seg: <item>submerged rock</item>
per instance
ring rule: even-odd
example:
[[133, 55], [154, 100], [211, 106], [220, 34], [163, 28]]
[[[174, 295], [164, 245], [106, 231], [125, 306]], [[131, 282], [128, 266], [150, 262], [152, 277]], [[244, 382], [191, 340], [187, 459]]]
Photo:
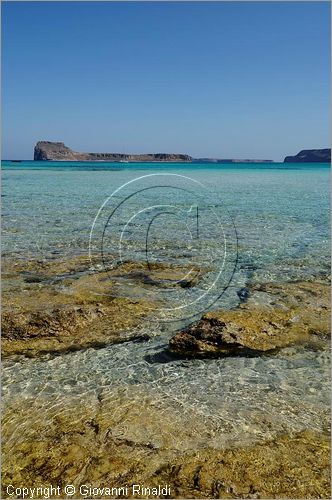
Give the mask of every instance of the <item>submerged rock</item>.
[[251, 352], [266, 352], [298, 342], [309, 341], [310, 334], [319, 334], [328, 335], [330, 328], [329, 285], [320, 283], [290, 283], [283, 285], [268, 284], [253, 288], [250, 298], [247, 303], [233, 310], [227, 311], [220, 310], [207, 313], [198, 322], [179, 332], [170, 340], [169, 345], [171, 352], [187, 356], [200, 357]]
[[129, 261], [112, 264], [108, 270], [92, 268], [90, 260], [83, 256], [79, 256], [66, 260], [56, 259], [44, 262], [38, 261], [5, 262], [5, 285], [3, 295], [2, 338], [2, 355], [21, 354], [32, 356], [47, 352], [64, 352], [83, 348], [104, 346], [110, 343], [117, 343], [133, 339], [146, 339], [146, 334], [137, 334], [137, 328], [141, 328], [143, 322], [160, 304], [157, 299], [156, 290], [160, 289], [193, 287], [207, 271], [177, 264], [134, 262]]
[[[34, 487], [36, 483], [60, 485], [61, 491], [60, 498], [65, 498], [64, 489], [65, 484], [73, 484], [78, 490], [81, 484], [115, 487], [137, 484], [154, 487], [166, 483], [171, 489], [171, 498], [330, 498], [330, 437], [324, 432], [302, 430], [298, 432], [277, 434], [252, 442], [223, 447], [201, 446], [192, 448], [193, 435], [203, 435], [208, 424], [198, 415], [193, 415], [190, 422], [175, 412], [165, 411], [166, 407], [156, 407], [156, 401], [141, 393], [136, 385], [127, 396], [123, 391], [109, 397], [93, 399], [68, 400], [64, 408], [49, 402], [49, 414], [45, 410], [45, 401], [10, 402], [3, 417], [3, 453], [2, 476], [3, 498], [7, 497], [6, 488], [10, 485], [22, 484], [26, 487]], [[119, 498], [115, 492], [110, 496], [101, 494], [100, 498]], [[121, 498], [133, 498], [130, 488]]]
[[284, 435], [253, 446], [223, 450], [206, 449], [187, 454], [175, 463], [170, 464], [163, 470], [165, 477], [171, 475], [172, 483], [176, 485], [176, 496], [180, 498], [322, 498], [330, 496], [329, 457], [329, 436], [308, 431], [304, 431], [291, 435]]
[[162, 263], [152, 263], [148, 265], [146, 263], [138, 262], [124, 262], [117, 267], [111, 274], [114, 279], [121, 278], [144, 286], [145, 285], [161, 288], [191, 288], [197, 285], [208, 270], [199, 268], [196, 266], [173, 265]]
[[286, 334], [286, 327], [292, 327], [288, 317], [281, 313], [273, 315], [271, 318], [266, 318], [266, 315], [260, 311], [248, 311], [238, 310], [229, 312], [218, 311], [209, 313], [203, 316], [199, 322], [180, 332], [173, 337], [169, 343], [170, 348], [173, 352], [196, 356], [211, 356], [236, 353], [244, 351], [259, 351], [263, 352], [287, 345], [298, 338], [297, 336]]
[[91, 347], [103, 347], [111, 343], [117, 343], [132, 340], [147, 340], [146, 334], [139, 334], [134, 330], [139, 324], [153, 309], [153, 305], [145, 301], [132, 300], [121, 298], [115, 298], [107, 304], [81, 304], [65, 305], [32, 312], [28, 311], [16, 312], [7, 311], [2, 314], [2, 356], [17, 354], [22, 354], [26, 356], [34, 356], [38, 354], [50, 352], [66, 352]]
[[[121, 297], [115, 296], [113, 283], [110, 277], [105, 271], [91, 273], [89, 260], [82, 258], [72, 260], [46, 263], [29, 262], [6, 268], [7, 287], [3, 294], [2, 335], [2, 354], [6, 356], [14, 354], [23, 354], [28, 357], [47, 352], [65, 352], [90, 347], [101, 347], [111, 343], [117, 343], [132, 339], [147, 338], [137, 333], [137, 328], [145, 317], [151, 313], [157, 304], [152, 300]], [[39, 279], [26, 281], [26, 277], [36, 273]]]

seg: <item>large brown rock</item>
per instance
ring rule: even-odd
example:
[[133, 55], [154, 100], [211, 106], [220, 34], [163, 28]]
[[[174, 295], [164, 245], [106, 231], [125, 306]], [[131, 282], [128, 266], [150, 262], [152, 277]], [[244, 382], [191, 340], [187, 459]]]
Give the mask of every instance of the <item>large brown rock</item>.
[[291, 327], [290, 319], [285, 314], [280, 313], [268, 318], [260, 311], [250, 311], [239, 310], [228, 312], [216, 311], [204, 315], [200, 321], [174, 336], [170, 341], [170, 349], [174, 352], [195, 356], [210, 356], [236, 353], [250, 350], [255, 351], [266, 351], [285, 346], [298, 338], [292, 334], [286, 334], [286, 326]]
[[320, 283], [291, 283], [282, 285], [267, 284], [257, 287], [251, 291], [251, 296], [248, 302], [240, 307], [229, 311], [220, 310], [207, 313], [198, 322], [179, 332], [170, 340], [169, 345], [171, 351], [178, 354], [195, 357], [218, 356], [227, 354], [242, 353], [250, 351], [259, 353], [269, 351], [298, 342], [310, 341], [310, 336], [314, 334], [326, 335], [330, 333], [330, 290], [328, 284]]

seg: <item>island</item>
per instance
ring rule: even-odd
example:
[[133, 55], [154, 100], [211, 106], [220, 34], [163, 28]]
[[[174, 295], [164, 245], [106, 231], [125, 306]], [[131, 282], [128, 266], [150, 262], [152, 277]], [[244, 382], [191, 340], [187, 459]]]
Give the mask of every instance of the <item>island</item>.
[[118, 153], [82, 153], [73, 151], [62, 142], [38, 141], [34, 149], [34, 161], [97, 161], [120, 162], [192, 162], [192, 157], [185, 154], [163, 153], [132, 154]]
[[315, 162], [324, 163], [331, 163], [331, 148], [326, 148], [324, 149], [313, 149], [301, 150], [297, 155], [293, 156], [286, 156], [283, 163], [297, 163], [304, 162], [311, 163]]
[[[167, 162], [208, 163], [225, 164], [234, 163], [274, 163], [274, 160], [221, 158], [195, 158], [187, 154], [171, 153], [144, 153], [140, 154], [116, 153], [93, 153], [77, 152], [68, 147], [62, 142], [42, 141], [38, 141], [35, 146], [34, 151], [34, 161], [64, 161], [97, 162], [122, 162], [126, 163], [145, 162]], [[301, 150], [297, 155], [285, 157], [284, 163], [315, 162], [331, 163], [331, 149], [327, 148], [325, 149], [313, 149]]]
[[180, 162], [203, 163], [218, 163], [222, 164], [237, 163], [273, 163], [273, 160], [245, 159], [199, 158], [194, 158], [188, 154], [166, 153], [127, 154], [125, 153], [83, 153], [75, 151], [66, 146], [63, 142], [38, 141], [34, 149], [34, 161], [67, 161], [110, 162], [159, 162]]
[[230, 159], [210, 158], [193, 158], [192, 162], [197, 163], [215, 163], [220, 164], [239, 163], [274, 163], [274, 160], [262, 159]]

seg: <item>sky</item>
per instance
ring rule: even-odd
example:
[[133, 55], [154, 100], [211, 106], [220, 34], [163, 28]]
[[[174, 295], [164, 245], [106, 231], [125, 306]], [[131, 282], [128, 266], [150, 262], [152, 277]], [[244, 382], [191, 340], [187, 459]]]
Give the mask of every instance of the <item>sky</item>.
[[4, 1], [2, 7], [2, 159], [32, 159], [34, 145], [39, 140], [61, 141], [76, 151], [89, 152], [165, 152], [186, 153], [196, 157], [272, 159], [278, 161], [303, 149], [330, 147], [330, 2], [13, 2], [12, 2]]

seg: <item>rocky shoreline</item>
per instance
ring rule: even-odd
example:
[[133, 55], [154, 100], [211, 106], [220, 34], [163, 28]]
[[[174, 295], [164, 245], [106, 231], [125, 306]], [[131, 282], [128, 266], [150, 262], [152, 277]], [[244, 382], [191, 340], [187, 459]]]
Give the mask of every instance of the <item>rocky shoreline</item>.
[[[8, 484], [22, 484], [33, 487], [37, 483], [53, 483], [62, 487], [66, 484], [96, 484], [100, 486], [121, 487], [139, 483], [152, 487], [168, 483], [173, 498], [329, 498], [330, 442], [327, 422], [320, 430], [302, 428], [298, 431], [288, 432], [268, 419], [264, 425], [270, 432], [265, 439], [259, 433], [247, 443], [212, 446], [210, 439], [222, 432], [215, 423], [192, 408], [179, 409], [177, 399], [161, 397], [158, 390], [148, 392], [140, 384], [130, 385], [125, 383], [107, 393], [102, 388], [89, 396], [64, 394], [63, 398], [54, 400], [47, 394], [37, 398], [21, 398], [19, 393], [7, 402], [3, 416], [3, 495]], [[75, 351], [134, 341], [148, 342], [152, 335], [159, 334], [149, 321], [157, 305], [146, 292], [173, 282], [177, 286], [191, 288], [198, 278], [197, 274], [186, 282], [176, 281], [183, 275], [184, 267], [179, 265], [155, 265], [148, 269], [146, 265], [135, 262], [119, 263], [111, 268], [96, 270], [84, 256], [64, 260], [4, 262], [3, 321], [2, 351], [6, 361], [29, 357], [34, 361], [45, 355], [69, 355]], [[163, 348], [173, 358], [185, 358], [189, 364], [195, 359], [237, 356], [271, 356], [292, 345], [320, 351], [327, 349], [330, 330], [330, 289], [328, 280], [315, 282], [267, 283], [248, 287], [237, 308], [208, 312], [197, 322], [178, 331]], [[130, 283], [141, 298], [119, 295], [117, 286], [119, 281], [126, 284]]]
[[[6, 284], [3, 292], [2, 355], [21, 354], [29, 356], [47, 352], [64, 352], [94, 346], [101, 347], [111, 343], [136, 339], [147, 340], [146, 335], [129, 334], [159, 305], [152, 299], [154, 287], [194, 287], [204, 271], [198, 270], [189, 279], [181, 279], [185, 272], [184, 266], [160, 264], [147, 268], [146, 264], [135, 262], [120, 263], [110, 270], [95, 270], [87, 257], [78, 257], [73, 259], [47, 262], [30, 261], [4, 264], [3, 278]], [[269, 283], [248, 287], [245, 302], [230, 310], [209, 311], [197, 322], [179, 331], [170, 339], [169, 346], [171, 353], [191, 357], [204, 357], [240, 354], [261, 354], [296, 343], [309, 343], [330, 334], [330, 286], [328, 282], [293, 282], [282, 284]], [[118, 279], [135, 285], [139, 298], [132, 298], [118, 295], [116, 286]], [[144, 297], [145, 290], [151, 292]]]
[[[155, 287], [172, 287], [189, 288], [195, 285], [201, 274], [200, 269], [183, 279], [186, 270], [184, 266], [170, 265], [148, 265], [137, 262], [129, 262], [119, 263], [111, 269], [96, 270], [85, 256], [72, 259], [46, 262], [30, 261], [19, 263], [4, 263], [3, 278], [8, 283], [3, 292], [2, 337], [2, 353], [4, 357], [11, 355], [35, 356], [39, 354], [74, 351], [90, 347], [103, 347], [109, 344], [123, 342], [130, 340], [145, 340], [149, 338], [146, 333], [139, 333], [139, 327], [143, 320], [151, 315], [158, 304], [153, 298]], [[136, 295], [143, 298], [119, 296], [117, 292], [117, 283], [133, 285], [137, 291]]]
[[238, 308], [228, 311], [221, 310], [209, 312], [203, 316], [201, 320], [176, 334], [170, 341], [170, 350], [179, 355], [198, 357], [208, 357], [240, 354], [254, 354], [258, 355], [297, 343], [314, 343], [319, 339], [330, 334], [330, 286], [326, 283], [297, 282], [299, 283], [273, 284], [266, 284], [253, 287], [249, 292], [249, 298], [245, 304], [241, 304]]

